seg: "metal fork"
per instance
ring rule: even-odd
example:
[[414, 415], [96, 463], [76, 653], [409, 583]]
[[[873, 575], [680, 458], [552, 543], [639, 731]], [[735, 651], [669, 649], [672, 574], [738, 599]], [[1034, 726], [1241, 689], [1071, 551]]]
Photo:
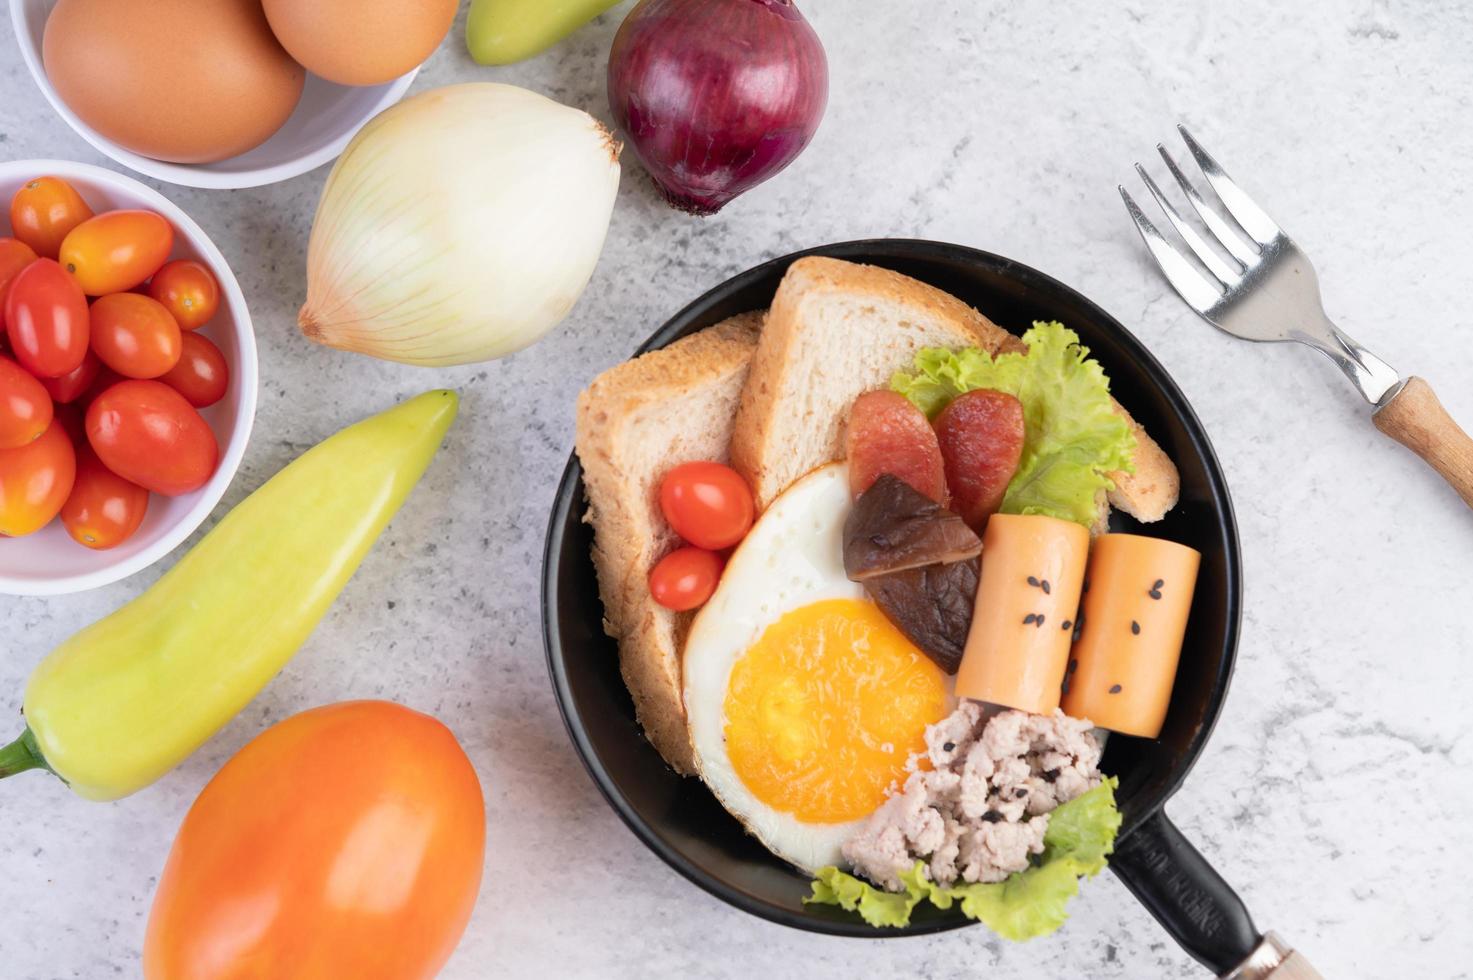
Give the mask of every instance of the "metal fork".
[[1148, 250], [1172, 287], [1204, 319], [1229, 335], [1256, 342], [1299, 342], [1321, 352], [1340, 368], [1375, 410], [1371, 418], [1380, 430], [1424, 458], [1473, 508], [1473, 441], [1446, 413], [1429, 385], [1419, 377], [1402, 378], [1392, 367], [1341, 331], [1324, 312], [1317, 275], [1306, 254], [1227, 174], [1182, 126], [1177, 128], [1208, 185], [1209, 202], [1160, 143], [1157, 150], [1220, 253], [1175, 208], [1139, 162], [1134, 167], [1190, 253], [1191, 258], [1159, 232], [1122, 185], [1119, 189], [1128, 211]]

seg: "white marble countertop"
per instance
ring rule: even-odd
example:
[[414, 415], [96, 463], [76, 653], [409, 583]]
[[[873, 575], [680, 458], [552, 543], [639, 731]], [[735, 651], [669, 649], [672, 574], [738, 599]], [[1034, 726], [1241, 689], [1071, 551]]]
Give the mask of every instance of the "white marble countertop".
[[[225, 731], [158, 784], [116, 805], [84, 803], [51, 778], [30, 774], [0, 785], [0, 976], [9, 979], [134, 976], [155, 879], [186, 807], [221, 763], [268, 723], [313, 705], [355, 697], [389, 697], [437, 714], [455, 730], [480, 770], [490, 813], [485, 885], [471, 925], [444, 976], [691, 977], [1194, 977], [1202, 973], [1109, 875], [1087, 886], [1059, 935], [1014, 948], [979, 930], [876, 944], [811, 936], [742, 915], [686, 882], [643, 847], [606, 806], [574, 755], [552, 700], [539, 636], [537, 567], [553, 484], [571, 447], [574, 394], [703, 289], [765, 258], [823, 242], [889, 234], [954, 241], [1013, 256], [1083, 290], [1135, 331], [1173, 373], [1212, 435], [1235, 497], [1245, 558], [1246, 610], [1237, 677], [1216, 735], [1170, 813], [1240, 892], [1262, 928], [1278, 929], [1330, 978], [1468, 977], [1473, 955], [1468, 854], [1473, 843], [1473, 642], [1473, 516], [1429, 470], [1374, 430], [1358, 397], [1328, 363], [1305, 350], [1240, 344], [1196, 322], [1148, 265], [1114, 188], [1185, 120], [1315, 258], [1333, 318], [1397, 367], [1429, 376], [1452, 413], [1473, 424], [1468, 290], [1473, 262], [1473, 6], [1376, 0], [1088, 3], [805, 0], [830, 57], [832, 100], [819, 137], [791, 169], [706, 221], [668, 211], [629, 158], [605, 254], [575, 314], [545, 342], [502, 362], [432, 373], [314, 347], [295, 331], [310, 219], [328, 168], [268, 188], [228, 192], [160, 188], [201, 223], [232, 263], [256, 318], [263, 382], [254, 438], [224, 504], [234, 504], [309, 444], [407, 394], [442, 384], [461, 388], [465, 404], [442, 456], [295, 661]], [[463, 18], [415, 82], [414, 91], [473, 78], [520, 83], [607, 118], [603, 60], [623, 6], [551, 53], [510, 69], [480, 69], [463, 53]], [[25, 675], [52, 645], [142, 591], [159, 567], [107, 588], [57, 599], [0, 598], [0, 712], [16, 721]], [[65, 157], [113, 166], [64, 126], [29, 80], [7, 28], [0, 28], [0, 158]]]

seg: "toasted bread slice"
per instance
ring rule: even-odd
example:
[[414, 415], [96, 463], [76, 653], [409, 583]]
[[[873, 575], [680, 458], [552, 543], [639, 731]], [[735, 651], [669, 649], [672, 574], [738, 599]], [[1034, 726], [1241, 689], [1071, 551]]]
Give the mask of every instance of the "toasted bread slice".
[[[732, 465], [750, 481], [760, 510], [805, 472], [843, 457], [844, 420], [857, 395], [888, 384], [891, 374], [909, 366], [922, 347], [980, 347], [992, 353], [1027, 350], [1023, 342], [950, 294], [890, 270], [823, 257], [807, 257], [793, 262], [779, 286], [756, 350], [738, 410], [731, 451]], [[1116, 410], [1130, 421], [1137, 438], [1134, 474], [1110, 474], [1117, 486], [1109, 501], [1141, 520], [1157, 520], [1177, 502], [1177, 470], [1157, 444], [1116, 404]], [[1108, 506], [1102, 501], [1100, 527], [1104, 525]]]
[[658, 488], [665, 471], [680, 463], [699, 460], [727, 461], [736, 407], [764, 316], [761, 311], [740, 315], [601, 373], [580, 396], [577, 404], [576, 449], [583, 467], [588, 506], [587, 517], [596, 530], [593, 556], [605, 613], [604, 630], [619, 642], [621, 671], [645, 734], [668, 763], [684, 775], [695, 768], [682, 699], [680, 651], [691, 614], [676, 614], [654, 603], [647, 586], [648, 571], [678, 542], [658, 506]]

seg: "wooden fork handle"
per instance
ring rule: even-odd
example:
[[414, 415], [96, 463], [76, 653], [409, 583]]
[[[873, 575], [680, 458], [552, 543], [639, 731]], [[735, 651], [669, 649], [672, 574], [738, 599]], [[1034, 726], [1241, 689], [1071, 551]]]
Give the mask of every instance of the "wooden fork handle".
[[1392, 399], [1371, 416], [1377, 428], [1418, 455], [1443, 477], [1469, 506], [1473, 508], [1473, 440], [1448, 414], [1427, 382], [1414, 375]]

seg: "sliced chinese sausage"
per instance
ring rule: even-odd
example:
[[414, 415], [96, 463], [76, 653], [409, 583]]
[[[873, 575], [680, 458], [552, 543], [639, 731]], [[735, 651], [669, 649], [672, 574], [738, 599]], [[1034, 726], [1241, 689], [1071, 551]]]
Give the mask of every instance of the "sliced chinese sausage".
[[1175, 542], [1129, 534], [1104, 534], [1095, 539], [1086, 576], [1089, 586], [1082, 603], [1083, 625], [1073, 649], [1062, 704], [1065, 713], [1117, 732], [1149, 738], [1159, 736], [1171, 695], [1200, 562], [1199, 552]]
[[1045, 715], [1058, 707], [1086, 565], [1090, 539], [1088, 530], [1078, 523], [1045, 516], [996, 514], [987, 523], [973, 619], [955, 686], [955, 695]]
[[888, 390], [875, 390], [860, 395], [851, 406], [846, 435], [846, 444], [851, 494], [857, 498], [883, 474], [891, 474], [939, 504], [946, 505], [948, 498], [944, 466], [936, 434], [923, 412], [902, 395]]
[[865, 581], [876, 576], [941, 563], [960, 561], [977, 556], [983, 544], [959, 517], [892, 474], [881, 475], [859, 497], [846, 519], [843, 530], [843, 558], [846, 575], [853, 581]]
[[943, 460], [946, 483], [952, 496], [951, 506], [973, 530], [981, 534], [990, 516], [1000, 509], [1007, 488], [1018, 466], [1025, 435], [1023, 408], [1018, 399], [1004, 392], [988, 389], [979, 389], [959, 395], [936, 418], [934, 426]]

